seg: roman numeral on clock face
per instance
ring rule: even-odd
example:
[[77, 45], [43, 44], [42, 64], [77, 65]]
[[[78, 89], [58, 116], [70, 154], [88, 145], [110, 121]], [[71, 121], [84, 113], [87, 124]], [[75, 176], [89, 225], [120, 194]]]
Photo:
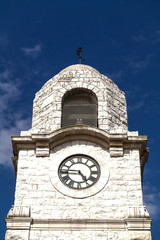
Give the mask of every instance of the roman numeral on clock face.
[[87, 188], [90, 184], [88, 182], [84, 182], [86, 183], [86, 186]]
[[82, 162], [82, 158], [81, 157], [77, 157], [69, 160], [72, 164], [74, 164]]
[[88, 180], [92, 181], [93, 182], [97, 179], [92, 176], [90, 176]]
[[77, 189], [81, 189], [82, 188], [81, 183], [77, 183]]
[[68, 175], [67, 175], [63, 177], [62, 178], [62, 179], [65, 183], [70, 179]]
[[73, 187], [74, 183], [74, 181], [70, 180], [70, 182], [66, 184], [70, 187]]
[[96, 174], [97, 176], [98, 172], [99, 171], [91, 171], [91, 175], [94, 174]]
[[92, 168], [95, 167], [95, 164], [94, 164], [88, 167]]
[[81, 157], [77, 157], [77, 162], [82, 162], [82, 158]]
[[73, 164], [76, 162], [75, 159], [70, 159], [70, 162]]

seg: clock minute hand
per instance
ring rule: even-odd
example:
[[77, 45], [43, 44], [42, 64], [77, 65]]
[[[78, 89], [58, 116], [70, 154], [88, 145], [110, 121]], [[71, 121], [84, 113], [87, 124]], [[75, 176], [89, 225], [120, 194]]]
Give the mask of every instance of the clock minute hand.
[[82, 177], [83, 180], [86, 181], [86, 179], [87, 181], [86, 176], [85, 177], [79, 169], [79, 172], [78, 172]]

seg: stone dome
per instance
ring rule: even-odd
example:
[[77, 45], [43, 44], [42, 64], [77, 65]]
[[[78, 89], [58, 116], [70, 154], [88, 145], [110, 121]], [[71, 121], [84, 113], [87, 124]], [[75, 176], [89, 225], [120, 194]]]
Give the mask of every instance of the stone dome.
[[63, 74], [68, 71], [74, 71], [72, 72], [77, 71], [81, 71], [81, 70], [85, 71], [89, 71], [93, 73], [99, 74], [101, 73], [94, 68], [90, 66], [82, 64], [75, 64], [70, 66], [69, 66], [64, 69], [63, 70], [59, 72], [59, 74]]
[[[97, 128], [101, 129], [107, 132], [116, 131], [124, 131], [124, 132], [128, 131], [127, 112], [125, 95], [118, 87], [113, 81], [106, 76], [98, 72], [97, 70], [90, 66], [82, 64], [77, 64], [69, 66], [61, 71], [56, 75], [46, 82], [42, 88], [37, 93], [34, 100], [33, 108], [33, 112], [32, 127], [33, 131], [42, 131], [44, 128], [44, 131], [52, 132], [63, 127], [63, 116], [65, 116], [64, 112], [64, 99], [66, 99], [66, 96], [73, 96], [78, 93], [79, 98], [83, 96], [90, 98], [91, 101], [92, 98], [96, 99], [96, 103], [92, 103], [89, 107], [93, 107], [92, 105], [96, 104], [96, 118], [94, 117], [96, 124]], [[84, 119], [93, 119], [93, 112], [87, 115], [87, 110], [82, 114]], [[71, 120], [75, 117], [70, 116]], [[77, 117], [77, 119], [81, 119], [82, 117]]]

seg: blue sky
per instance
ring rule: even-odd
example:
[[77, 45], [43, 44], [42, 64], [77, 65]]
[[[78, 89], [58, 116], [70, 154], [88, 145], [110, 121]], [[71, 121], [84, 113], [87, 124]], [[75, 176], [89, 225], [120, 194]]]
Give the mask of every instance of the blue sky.
[[143, 186], [144, 196], [144, 202], [153, 218], [152, 231], [153, 240], [159, 239], [160, 231], [160, 210], [159, 206], [160, 202], [160, 159], [159, 155], [160, 141], [159, 133], [160, 105], [160, 0], [103, 0], [66, 0], [0, 0], [0, 154], [0, 190], [1, 194], [0, 201], [0, 239], [4, 239], [5, 227], [4, 218], [14, 201], [15, 179], [13, 167], [11, 161], [12, 154], [11, 143], [11, 135], [19, 135], [21, 130], [27, 130], [31, 127], [32, 109], [32, 105], [35, 93], [42, 87], [45, 82], [67, 66], [78, 63], [78, 58], [76, 54], [76, 49], [82, 46], [83, 56], [86, 59], [84, 63], [93, 67], [113, 80], [126, 94], [128, 109], [128, 122], [130, 131], [138, 130], [140, 135], [148, 135], [148, 145], [150, 149], [149, 159], [144, 172], [144, 182]]

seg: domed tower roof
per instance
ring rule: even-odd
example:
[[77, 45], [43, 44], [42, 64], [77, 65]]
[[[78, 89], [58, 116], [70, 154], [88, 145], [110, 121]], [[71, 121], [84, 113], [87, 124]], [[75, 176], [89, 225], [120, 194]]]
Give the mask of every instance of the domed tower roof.
[[80, 70], [84, 71], [83, 70], [87, 71], [85, 70], [98, 74], [100, 74], [96, 69], [90, 66], [82, 64], [77, 64], [69, 66], [62, 70], [59, 74], [63, 74], [67, 71], [82, 71]]
[[[63, 125], [62, 121], [64, 114], [64, 107], [65, 103], [64, 100], [71, 101], [75, 108], [74, 100], [80, 102], [80, 106], [84, 109], [84, 99], [92, 104], [96, 104], [95, 110], [97, 117], [94, 116], [94, 121], [98, 123], [93, 125], [100, 129], [102, 129], [108, 132], [113, 131], [121, 131], [125, 132], [128, 131], [127, 116], [126, 102], [125, 95], [111, 79], [97, 71], [97, 70], [90, 66], [82, 64], [77, 64], [69, 66], [61, 71], [47, 82], [36, 95], [34, 101], [33, 110], [32, 131], [45, 131], [52, 132], [66, 125]], [[92, 117], [92, 107], [90, 104], [90, 109], [91, 113], [87, 115], [87, 107], [84, 113], [77, 113], [77, 120], [82, 118], [86, 119]], [[69, 119], [74, 117], [75, 113], [71, 113], [71, 107]], [[73, 101], [69, 100], [70, 95]], [[80, 99], [77, 99], [79, 95]], [[89, 124], [87, 121], [83, 121]], [[73, 124], [72, 120], [70, 123]]]

